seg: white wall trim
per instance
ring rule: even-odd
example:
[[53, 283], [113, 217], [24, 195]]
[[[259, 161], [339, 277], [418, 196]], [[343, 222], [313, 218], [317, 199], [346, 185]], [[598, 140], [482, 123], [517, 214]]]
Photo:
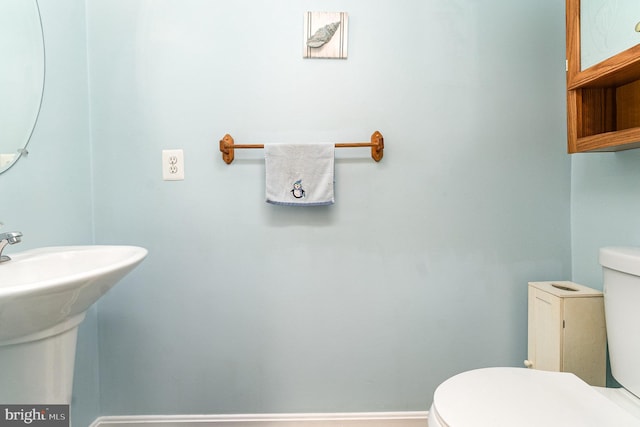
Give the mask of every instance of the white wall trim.
[[98, 417], [89, 427], [195, 427], [226, 427], [427, 427], [428, 411], [413, 411], [411, 412], [383, 412], [361, 413], [320, 413], [298, 414], [249, 414], [241, 415], [237, 414], [225, 415], [182, 415], [114, 416], [106, 416]]

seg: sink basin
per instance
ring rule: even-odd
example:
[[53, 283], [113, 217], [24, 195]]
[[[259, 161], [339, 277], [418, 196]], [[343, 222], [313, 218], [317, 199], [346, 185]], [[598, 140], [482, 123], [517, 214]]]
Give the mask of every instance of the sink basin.
[[70, 404], [72, 397], [73, 377], [78, 326], [85, 316], [87, 309], [143, 260], [147, 254], [147, 249], [133, 246], [63, 246], [35, 249], [11, 254], [11, 260], [0, 264], [0, 367], [0, 403], [5, 404], [22, 404], [29, 402], [52, 404]]
[[69, 327], [68, 322], [80, 323], [87, 309], [144, 259], [147, 254], [147, 249], [134, 246], [62, 246], [35, 249], [11, 254], [11, 261], [0, 264], [0, 346], [21, 341], [28, 341], [56, 333]]

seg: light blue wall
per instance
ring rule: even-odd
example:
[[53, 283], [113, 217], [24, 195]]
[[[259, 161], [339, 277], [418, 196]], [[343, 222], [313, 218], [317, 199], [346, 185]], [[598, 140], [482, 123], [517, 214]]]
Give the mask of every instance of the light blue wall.
[[640, 246], [640, 170], [640, 149], [622, 152], [572, 155], [572, 249], [573, 277], [576, 282], [582, 283], [602, 290], [602, 272], [598, 260], [598, 251], [601, 246]]
[[[5, 230], [21, 230], [24, 235], [22, 244], [6, 249], [6, 253], [42, 246], [78, 244], [87, 244], [93, 241], [92, 230], [91, 165], [86, 45], [85, 5], [83, 0], [38, 0], [45, 35], [46, 69], [45, 88], [41, 112], [29, 146], [30, 155], [20, 160], [14, 167], [0, 177], [0, 218], [5, 224]], [[97, 314], [92, 308], [79, 331], [73, 403], [74, 425], [87, 425], [99, 414], [97, 348]]]
[[92, 237], [91, 182], [91, 167], [89, 137], [84, 6], [80, 0], [39, 0], [45, 36], [46, 64], [45, 90], [40, 115], [29, 146], [30, 153], [0, 178], [0, 192], [2, 200], [0, 207], [0, 220], [5, 223], [5, 229], [19, 229], [25, 234], [22, 243], [8, 251], [54, 244], [58, 245], [90, 242]]
[[[40, 0], [47, 42], [47, 80], [42, 112], [30, 147], [31, 155], [0, 178], [0, 220], [26, 234], [21, 249], [46, 245], [92, 243], [92, 216], [98, 243], [139, 243], [152, 251], [147, 261], [104, 299], [99, 311], [92, 309], [80, 330], [74, 400], [74, 425], [87, 425], [98, 414], [330, 411], [427, 409], [434, 387], [447, 376], [468, 368], [502, 364], [519, 365], [526, 352], [526, 281], [566, 278], [601, 288], [597, 249], [603, 245], [640, 244], [637, 215], [639, 151], [568, 156], [564, 154], [563, 8], [558, 2], [461, 1], [349, 2], [243, 2], [89, 0], [90, 98], [87, 89], [84, 0]], [[263, 204], [263, 166], [259, 152], [240, 152], [233, 166], [221, 163], [216, 141], [228, 131], [240, 142], [340, 140], [364, 140], [375, 128], [384, 132], [388, 146], [382, 163], [374, 164], [364, 152], [338, 153], [336, 206], [307, 210], [282, 209]], [[301, 60], [302, 12], [308, 10], [346, 10], [351, 14], [350, 51], [348, 61]], [[170, 184], [160, 180], [160, 153], [163, 148], [185, 148], [187, 180]], [[89, 98], [93, 112], [94, 156], [90, 154]], [[92, 161], [95, 174], [95, 202], [91, 193]], [[98, 389], [98, 345], [102, 383]]]
[[[464, 1], [293, 1], [255, 2], [88, 0], [86, 23], [83, 0], [40, 0], [47, 42], [47, 83], [42, 111], [28, 157], [0, 178], [1, 205], [0, 220], [26, 234], [22, 248], [56, 244], [127, 243], [148, 247], [149, 258], [90, 311], [80, 330], [73, 407], [74, 425], [87, 425], [99, 414], [138, 414], [427, 410], [434, 388], [446, 377], [472, 367], [520, 364], [526, 353], [526, 281], [570, 278], [570, 159], [565, 153], [563, 7], [558, 2]], [[221, 161], [216, 142], [228, 131], [240, 142], [366, 140], [376, 128], [385, 134], [387, 149], [382, 163], [374, 164], [365, 150], [339, 151], [336, 169], [337, 204], [326, 208], [288, 209], [264, 204], [264, 168], [260, 151], [243, 151], [231, 167]], [[347, 10], [351, 16], [348, 61], [302, 60], [302, 13], [308, 10]], [[186, 181], [162, 182], [159, 163], [163, 147], [185, 149]], [[574, 223], [574, 246], [581, 232]]]
[[[565, 152], [564, 54], [564, 6], [559, 2], [381, 0], [321, 1], [88, 0], [89, 63], [95, 192], [94, 213], [96, 243], [134, 243], [150, 249], [149, 258], [100, 302], [98, 313], [101, 414], [131, 414], [427, 410], [434, 389], [444, 378], [466, 369], [494, 365], [520, 365], [526, 354], [526, 281], [570, 278], [570, 158]], [[302, 210], [265, 205], [262, 152], [244, 150], [230, 167], [221, 161], [216, 142], [227, 132], [239, 142], [365, 140], [378, 128], [386, 138], [385, 158], [376, 165], [365, 151], [337, 152], [335, 206]], [[349, 60], [302, 60], [302, 14], [308, 10], [344, 10], [350, 13]], [[185, 151], [186, 179], [180, 182], [161, 181], [161, 149], [181, 147]]]

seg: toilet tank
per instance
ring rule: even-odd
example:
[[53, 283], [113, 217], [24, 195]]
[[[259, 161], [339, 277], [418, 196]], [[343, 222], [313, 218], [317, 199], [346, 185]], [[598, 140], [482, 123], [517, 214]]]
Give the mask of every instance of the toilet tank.
[[608, 247], [600, 249], [599, 261], [603, 268], [605, 316], [612, 376], [623, 386], [637, 396], [640, 396], [640, 370], [637, 366], [640, 362], [640, 248], [622, 247]]

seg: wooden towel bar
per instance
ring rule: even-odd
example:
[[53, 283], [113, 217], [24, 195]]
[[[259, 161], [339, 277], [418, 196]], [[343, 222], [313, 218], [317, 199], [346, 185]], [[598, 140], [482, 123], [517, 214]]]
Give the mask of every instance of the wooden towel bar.
[[[377, 163], [383, 158], [384, 144], [384, 140], [383, 136], [379, 131], [375, 131], [371, 136], [371, 142], [356, 142], [336, 143], [335, 148], [367, 147], [371, 147], [371, 156]], [[223, 160], [228, 164], [232, 163], [234, 159], [234, 149], [251, 149], [264, 148], [264, 144], [235, 144], [233, 139], [228, 133], [220, 141], [220, 152], [221, 150]]]

